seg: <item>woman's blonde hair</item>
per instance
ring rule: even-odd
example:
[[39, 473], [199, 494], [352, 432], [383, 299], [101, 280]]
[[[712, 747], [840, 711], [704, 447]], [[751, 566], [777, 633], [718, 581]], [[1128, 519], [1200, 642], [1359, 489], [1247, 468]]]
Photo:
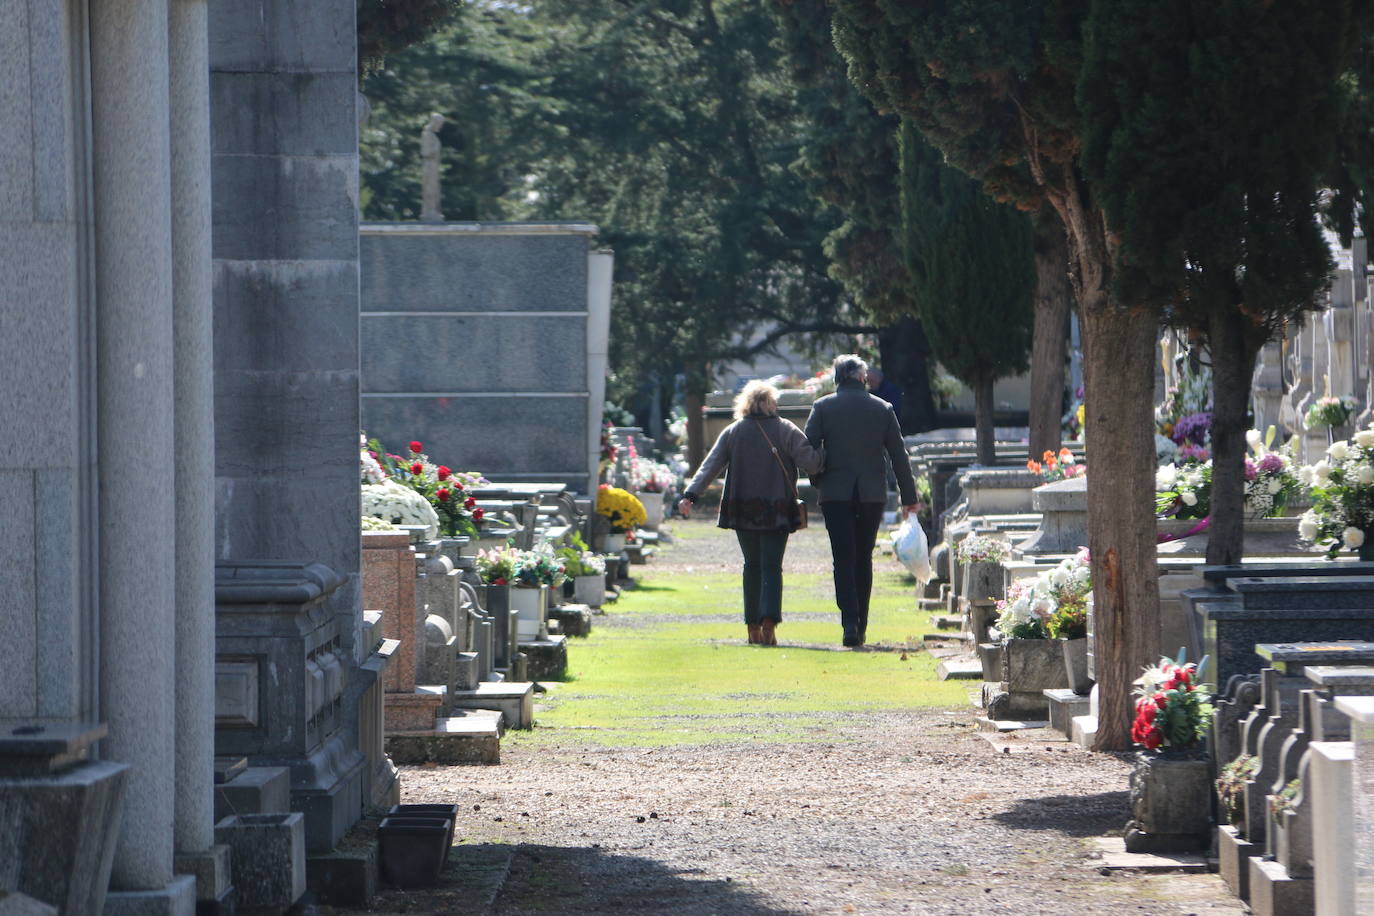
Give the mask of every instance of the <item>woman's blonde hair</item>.
[[736, 398], [734, 404], [734, 418], [739, 419], [749, 416], [775, 416], [778, 412], [777, 399], [778, 393], [776, 388], [766, 381], [755, 380], [748, 383]]

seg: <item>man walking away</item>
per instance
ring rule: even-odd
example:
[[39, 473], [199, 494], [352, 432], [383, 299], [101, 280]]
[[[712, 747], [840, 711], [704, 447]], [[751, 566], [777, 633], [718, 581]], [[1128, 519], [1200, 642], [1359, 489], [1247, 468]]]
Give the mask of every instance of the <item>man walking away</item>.
[[917, 499], [915, 484], [901, 436], [898, 420], [890, 404], [866, 391], [867, 364], [855, 354], [836, 356], [833, 365], [836, 392], [816, 400], [804, 430], [812, 446], [826, 450], [825, 472], [819, 476], [820, 503], [832, 550], [834, 586], [843, 629], [843, 646], [858, 647], [865, 643], [872, 581], [872, 554], [886, 501], [889, 463], [899, 487], [903, 518], [915, 511]]

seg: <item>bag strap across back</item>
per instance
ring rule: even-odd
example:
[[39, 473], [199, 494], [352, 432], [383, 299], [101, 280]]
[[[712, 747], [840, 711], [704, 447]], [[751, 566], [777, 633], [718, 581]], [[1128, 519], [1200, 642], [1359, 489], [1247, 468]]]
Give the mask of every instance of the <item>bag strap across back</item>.
[[760, 431], [768, 443], [774, 457], [778, 463], [784, 474], [784, 478], [789, 484], [792, 494], [794, 500], [799, 500], [799, 498], [794, 481], [781, 458], [778, 450], [767, 433], [760, 419], [755, 418], [757, 426]]

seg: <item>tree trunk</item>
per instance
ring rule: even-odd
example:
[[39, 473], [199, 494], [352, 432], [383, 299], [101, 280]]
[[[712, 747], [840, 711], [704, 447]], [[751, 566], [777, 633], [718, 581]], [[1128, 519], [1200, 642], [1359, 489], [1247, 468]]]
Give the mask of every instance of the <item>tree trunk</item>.
[[692, 474], [696, 471], [704, 459], [706, 451], [704, 439], [704, 394], [697, 385], [692, 383], [692, 378], [689, 373], [687, 387], [684, 393], [687, 422], [687, 460]]
[[1213, 403], [1211, 433], [1212, 466], [1211, 508], [1206, 559], [1209, 565], [1240, 564], [1244, 551], [1244, 460], [1246, 449], [1245, 435], [1248, 429], [1248, 403], [1258, 346], [1251, 338], [1255, 336], [1244, 316], [1233, 307], [1214, 307], [1208, 317], [1208, 333], [1213, 375]]
[[1156, 662], [1159, 655], [1159, 617], [1154, 500], [1153, 390], [1154, 350], [1157, 320], [1151, 311], [1128, 312], [1107, 304], [1105, 293], [1098, 292], [1098, 302], [1083, 301], [1084, 362], [1086, 407], [1085, 440], [1088, 456], [1089, 541], [1092, 557], [1096, 675], [1099, 687], [1099, 719], [1095, 750], [1119, 751], [1131, 748], [1132, 684], [1143, 666]]
[[1069, 279], [1069, 260], [1068, 245], [1063, 222], [1049, 205], [1044, 205], [1033, 220], [1036, 274], [1035, 317], [1031, 359], [1029, 422], [1029, 455], [1037, 459], [1046, 451], [1057, 452], [1062, 444], [1062, 417], [1068, 330], [1067, 321], [1073, 295]]
[[903, 434], [908, 435], [936, 428], [936, 413], [930, 385], [928, 356], [929, 352], [928, 342], [919, 319], [907, 315], [895, 324], [881, 328], [878, 333], [880, 368], [902, 391], [900, 422]]
[[994, 412], [995, 406], [993, 377], [990, 373], [974, 380], [972, 385], [975, 398], [975, 419], [977, 463], [984, 466], [992, 466], [996, 464], [994, 421]]

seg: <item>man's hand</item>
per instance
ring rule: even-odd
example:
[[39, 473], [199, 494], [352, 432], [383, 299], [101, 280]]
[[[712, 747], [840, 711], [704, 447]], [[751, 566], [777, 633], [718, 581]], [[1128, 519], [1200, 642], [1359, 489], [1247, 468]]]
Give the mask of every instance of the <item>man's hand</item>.
[[905, 505], [901, 507], [902, 517], [904, 520], [917, 513], [918, 511], [919, 504], [912, 504], [908, 505]]
[[690, 518], [691, 510], [693, 504], [691, 500], [684, 498], [679, 501], [677, 505], [678, 513], [684, 518]]

